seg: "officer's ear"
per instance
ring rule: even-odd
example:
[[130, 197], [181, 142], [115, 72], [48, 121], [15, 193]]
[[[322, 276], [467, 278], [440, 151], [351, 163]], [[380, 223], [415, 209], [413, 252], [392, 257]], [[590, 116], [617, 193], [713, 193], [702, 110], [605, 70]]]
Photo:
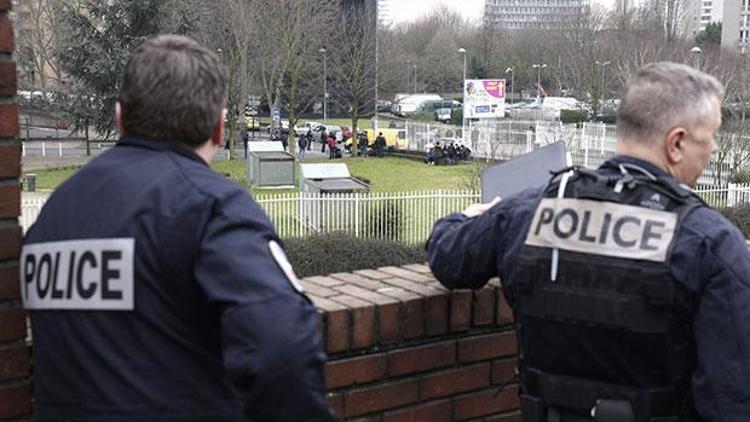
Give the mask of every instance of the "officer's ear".
[[678, 164], [684, 160], [684, 150], [688, 135], [685, 127], [677, 126], [668, 131], [665, 137], [665, 147], [666, 157], [670, 164]]
[[122, 109], [121, 105], [118, 100], [115, 105], [115, 122], [116, 130], [119, 136], [124, 136], [125, 134], [122, 124]]
[[224, 122], [228, 112], [226, 108], [223, 108], [221, 113], [220, 113], [217, 121], [214, 128], [213, 134], [211, 139], [212, 145], [220, 146], [223, 142], [225, 130], [224, 126]]

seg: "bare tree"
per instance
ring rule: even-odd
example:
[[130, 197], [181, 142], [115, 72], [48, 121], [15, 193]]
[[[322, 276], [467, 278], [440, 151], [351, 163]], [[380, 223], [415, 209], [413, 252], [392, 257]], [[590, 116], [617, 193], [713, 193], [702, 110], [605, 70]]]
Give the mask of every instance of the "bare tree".
[[[320, 79], [315, 76], [322, 73], [319, 49], [325, 46], [325, 39], [334, 26], [339, 2], [335, 0], [279, 0], [271, 2], [260, 0], [253, 0], [253, 35], [251, 45], [251, 64], [261, 91], [270, 106], [286, 108], [289, 116], [289, 124], [291, 128], [297, 123], [300, 114], [311, 108], [318, 96], [312, 93], [317, 93]], [[292, 154], [296, 146], [295, 142], [290, 142], [289, 147]]]
[[63, 72], [55, 56], [60, 38], [63, 30], [61, 19], [62, 2], [58, 0], [27, 0], [24, 6], [26, 13], [22, 14], [23, 21], [17, 25], [17, 47], [19, 67], [24, 70], [24, 78], [20, 80], [22, 86], [32, 88], [39, 88], [44, 91], [50, 88], [57, 90], [60, 86], [63, 78]]
[[[333, 40], [329, 62], [333, 64], [329, 67], [332, 81], [333, 100], [342, 108], [347, 110], [352, 123], [352, 137], [356, 140], [359, 119], [371, 116], [374, 110], [375, 94], [374, 82], [376, 69], [375, 62], [375, 47], [376, 25], [374, 17], [365, 4], [353, 4], [341, 9], [341, 20], [346, 23]], [[357, 142], [352, 142], [352, 155], [357, 156]]]
[[247, 128], [244, 122], [243, 111], [248, 97], [251, 77], [249, 70], [249, 55], [252, 38], [251, 25], [255, 9], [253, 4], [246, 0], [220, 0], [217, 5], [219, 12], [220, 32], [219, 37], [221, 41], [220, 58], [225, 66], [227, 73], [227, 107], [229, 111], [227, 146], [230, 151], [234, 150], [235, 141], [237, 137], [242, 138]]

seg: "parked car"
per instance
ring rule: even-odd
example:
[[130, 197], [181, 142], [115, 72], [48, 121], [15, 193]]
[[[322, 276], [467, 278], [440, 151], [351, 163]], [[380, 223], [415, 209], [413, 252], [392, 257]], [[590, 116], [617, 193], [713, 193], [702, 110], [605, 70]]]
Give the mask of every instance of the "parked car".
[[337, 142], [342, 140], [342, 131], [341, 127], [334, 125], [323, 125], [321, 124], [312, 129], [313, 142], [320, 142], [323, 129], [325, 129], [328, 134], [334, 134]]
[[439, 122], [445, 123], [449, 123], [451, 121], [452, 117], [452, 109], [450, 108], [442, 108], [435, 110], [435, 120]]
[[244, 119], [247, 130], [252, 131], [256, 131], [260, 130], [261, 126], [260, 120], [256, 115], [255, 118], [246, 115]]
[[[287, 119], [281, 119], [280, 121], [281, 129], [282, 133], [289, 133], [289, 120]], [[267, 127], [267, 131], [270, 133], [272, 128], [271, 124]]]
[[[391, 151], [402, 149], [402, 150], [408, 148], [408, 142], [406, 138], [406, 129], [379, 129], [377, 132], [373, 129], [367, 129], [363, 131], [367, 136], [369, 146], [373, 146], [378, 133], [382, 133], [386, 141], [386, 150]], [[352, 138], [345, 142], [345, 147], [347, 150], [351, 149]]]
[[294, 134], [298, 136], [306, 134], [311, 131], [315, 128], [322, 125], [321, 123], [313, 121], [308, 121], [306, 122], [299, 122], [294, 128]]
[[341, 126], [341, 135], [342, 141], [346, 141], [352, 137], [352, 129], [348, 126]]

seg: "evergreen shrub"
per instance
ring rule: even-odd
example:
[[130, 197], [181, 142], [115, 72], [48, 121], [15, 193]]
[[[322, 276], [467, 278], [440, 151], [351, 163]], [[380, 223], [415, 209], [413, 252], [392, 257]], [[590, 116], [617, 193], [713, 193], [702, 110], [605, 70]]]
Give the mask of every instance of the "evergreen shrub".
[[362, 269], [372, 269], [385, 266], [397, 266], [416, 263], [422, 263], [426, 261], [426, 255], [423, 245], [408, 245], [386, 240], [359, 238], [343, 233], [317, 235], [304, 238], [293, 238], [285, 240], [286, 250], [290, 261], [298, 277], [305, 277], [342, 272], [350, 272]]
[[746, 239], [750, 238], [750, 204], [745, 204], [732, 207], [719, 208], [718, 211], [728, 219], [736, 226], [737, 226], [744, 235]]
[[560, 112], [560, 121], [565, 124], [584, 122], [588, 120], [588, 116], [585, 110], [566, 109], [562, 109]]

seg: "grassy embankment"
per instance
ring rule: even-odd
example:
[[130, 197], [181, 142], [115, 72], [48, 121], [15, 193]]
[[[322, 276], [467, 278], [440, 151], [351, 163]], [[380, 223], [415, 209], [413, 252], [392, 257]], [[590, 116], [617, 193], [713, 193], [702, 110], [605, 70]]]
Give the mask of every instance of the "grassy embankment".
[[[398, 158], [369, 158], [349, 158], [330, 160], [324, 158], [308, 159], [305, 163], [346, 163], [352, 176], [370, 181], [372, 192], [390, 192], [447, 189], [465, 189], [466, 180], [471, 169], [469, 165], [444, 166], [428, 166], [421, 162]], [[255, 195], [261, 195], [278, 192], [293, 192], [297, 190], [257, 189], [249, 187], [244, 180], [246, 165], [244, 160], [233, 160], [212, 162], [212, 167], [217, 171], [239, 182]], [[37, 176], [37, 190], [53, 190], [73, 174], [78, 169], [69, 167], [60, 169], [40, 170], [34, 172]]]

